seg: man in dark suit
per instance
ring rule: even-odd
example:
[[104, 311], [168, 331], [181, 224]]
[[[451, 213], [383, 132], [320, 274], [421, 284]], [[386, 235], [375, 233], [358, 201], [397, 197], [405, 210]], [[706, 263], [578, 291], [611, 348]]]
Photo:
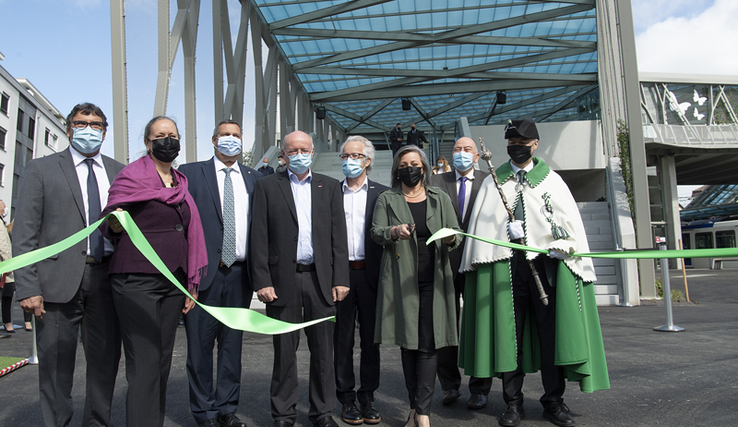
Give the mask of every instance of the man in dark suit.
[[[91, 236], [57, 255], [15, 271], [17, 297], [22, 308], [37, 317], [37, 345], [39, 361], [39, 387], [42, 418], [45, 426], [67, 426], [72, 419], [73, 409], [71, 396], [80, 324], [87, 365], [86, 380], [86, 395], [82, 426], [111, 426], [111, 404], [121, 351], [121, 338], [108, 277], [108, 265], [114, 246], [97, 229]], [[57, 243], [96, 221], [106, 203], [110, 184], [124, 166], [99, 152], [108, 124], [103, 112], [94, 104], [85, 103], [74, 106], [67, 119], [67, 133], [71, 146], [62, 152], [29, 162], [19, 193], [13, 237], [13, 252], [16, 256]]]
[[[253, 291], [250, 284], [247, 264], [248, 252], [248, 236], [251, 217], [251, 201], [256, 179], [261, 176], [256, 171], [236, 162], [241, 154], [241, 127], [236, 121], [226, 120], [219, 123], [213, 133], [214, 157], [207, 161], [181, 165], [179, 169], [188, 179], [188, 189], [198, 207], [202, 222], [208, 256], [208, 274], [200, 282], [198, 300], [208, 306], [249, 308]], [[240, 393], [242, 341], [242, 331], [229, 328], [196, 305], [184, 318], [187, 338], [187, 368], [190, 390], [190, 406], [193, 416], [200, 427], [246, 427], [245, 423], [239, 420], [236, 415]], [[217, 369], [217, 381], [213, 385], [213, 347], [218, 340]]]
[[411, 126], [411, 130], [407, 134], [407, 143], [408, 145], [412, 144], [417, 146], [421, 148], [423, 147], [421, 142], [428, 143], [428, 142], [424, 135], [422, 131], [416, 129], [416, 125], [413, 123]]
[[[370, 234], [374, 209], [379, 193], [389, 188], [366, 178], [371, 171], [375, 150], [373, 144], [363, 136], [353, 136], [348, 138], [341, 148], [342, 169], [346, 178], [343, 182], [343, 205], [346, 219], [351, 290], [346, 298], [337, 305], [336, 323], [334, 337], [334, 359], [336, 379], [336, 395], [342, 406], [342, 420], [349, 424], [376, 424], [381, 422], [381, 414], [373, 407], [374, 393], [379, 386], [380, 364], [379, 344], [374, 344], [375, 318], [379, 273], [383, 247], [375, 243]], [[360, 370], [360, 385], [358, 392], [354, 391], [355, 383], [353, 356], [356, 321], [358, 317], [361, 353]], [[361, 409], [356, 407], [357, 396]]]
[[[463, 137], [457, 140], [453, 149], [453, 158], [454, 172], [439, 174], [432, 177], [433, 183], [445, 191], [449, 196], [456, 212], [458, 221], [463, 231], [467, 231], [472, 210], [479, 189], [482, 183], [490, 173], [473, 169], [480, 157], [476, 144], [471, 138]], [[449, 405], [460, 397], [459, 389], [461, 382], [461, 378], [458, 367], [458, 346], [441, 348], [438, 353], [438, 375], [443, 391], [443, 405]], [[487, 404], [487, 399], [491, 386], [492, 378], [482, 378], [470, 377], [469, 386], [471, 395], [467, 403], [469, 409], [483, 409]], [[449, 259], [454, 276], [454, 282], [456, 291], [457, 317], [459, 312], [460, 300], [463, 294], [465, 275], [458, 272], [463, 251], [463, 241], [460, 248], [449, 253]]]
[[401, 129], [401, 124], [397, 122], [396, 128], [391, 131], [389, 136], [391, 149], [392, 149], [392, 154], [394, 158], [398, 150], [402, 147], [404, 139], [402, 130]]
[[262, 176], [266, 176], [270, 175], [274, 173], [274, 169], [270, 166], [269, 165], [269, 158], [264, 158], [262, 161], [262, 166], [257, 169], [257, 170], [261, 175]]
[[[349, 292], [349, 274], [346, 227], [340, 183], [329, 177], [312, 173], [310, 169], [314, 149], [311, 136], [296, 130], [285, 137], [282, 152], [288, 160], [288, 171], [258, 179], [255, 187], [251, 236], [252, 247], [259, 245], [260, 250], [252, 252], [253, 283], [259, 300], [265, 303], [267, 316], [289, 322], [300, 322], [332, 316], [336, 312], [335, 303], [342, 300]], [[321, 427], [337, 426], [330, 413], [335, 408], [333, 352], [333, 322], [322, 322], [304, 329], [311, 354], [309, 388], [310, 402], [309, 419], [315, 425]], [[293, 426], [297, 417], [296, 409], [298, 391], [296, 351], [299, 343], [300, 331], [274, 336], [274, 364], [271, 386], [271, 407], [275, 427]]]

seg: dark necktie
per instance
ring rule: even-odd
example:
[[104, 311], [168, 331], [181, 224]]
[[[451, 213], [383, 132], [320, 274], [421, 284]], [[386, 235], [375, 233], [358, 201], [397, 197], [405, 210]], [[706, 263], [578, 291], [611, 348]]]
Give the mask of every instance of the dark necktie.
[[232, 168], [225, 168], [224, 173], [225, 171], [223, 198], [223, 219], [224, 227], [223, 244], [221, 258], [226, 267], [230, 267], [236, 261], [236, 240], [235, 217], [234, 194], [233, 185], [230, 174], [233, 170]]
[[[99, 189], [98, 184], [94, 170], [94, 166], [95, 160], [88, 158], [84, 160], [88, 167], [87, 187], [88, 209], [88, 226], [99, 219], [101, 211], [101, 207]], [[97, 262], [101, 261], [104, 253], [104, 241], [100, 229], [96, 229], [89, 237], [90, 254]]]
[[464, 177], [459, 178], [460, 183], [458, 197], [459, 211], [463, 221], [464, 214], [464, 210], [466, 191], [466, 182], [468, 178]]
[[522, 169], [517, 172], [518, 180], [518, 185], [516, 186], [517, 194], [518, 201], [514, 212], [514, 216], [516, 220], [524, 220], [524, 212], [522, 204], [522, 190], [526, 173], [526, 171]]

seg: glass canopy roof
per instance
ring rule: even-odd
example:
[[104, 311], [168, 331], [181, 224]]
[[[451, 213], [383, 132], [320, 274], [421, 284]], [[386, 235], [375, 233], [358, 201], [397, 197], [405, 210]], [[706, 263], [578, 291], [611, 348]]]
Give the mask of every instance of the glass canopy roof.
[[[510, 117], [532, 116], [538, 121], [558, 121], [596, 118], [599, 114], [599, 94], [597, 90], [596, 15], [594, 0], [544, 1], [498, 0], [361, 0], [349, 1], [251, 0], [298, 80], [314, 104], [325, 107], [332, 121], [350, 133], [389, 131], [398, 121], [404, 124], [428, 122], [439, 129], [452, 128], [459, 117], [466, 116], [471, 125], [504, 123]], [[403, 97], [413, 102], [412, 110], [401, 110]]]

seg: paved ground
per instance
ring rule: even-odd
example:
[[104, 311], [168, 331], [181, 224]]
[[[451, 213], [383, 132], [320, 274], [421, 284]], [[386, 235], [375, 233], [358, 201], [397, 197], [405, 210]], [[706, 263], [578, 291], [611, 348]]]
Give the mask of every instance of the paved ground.
[[[573, 384], [564, 396], [579, 426], [609, 426], [700, 425], [725, 426], [738, 425], [738, 275], [738, 270], [688, 270], [691, 303], [677, 303], [674, 307], [674, 323], [687, 329], [684, 333], [656, 333], [651, 329], [666, 322], [662, 303], [646, 302], [635, 308], [600, 307], [600, 313], [612, 389], [591, 394], [581, 393]], [[271, 337], [249, 334], [244, 337], [244, 367], [241, 400], [238, 414], [251, 426], [271, 426], [268, 393], [272, 359]], [[37, 366], [27, 366], [0, 378], [0, 426], [41, 426], [37, 386]], [[382, 379], [375, 406], [382, 412], [384, 426], [402, 426], [408, 411], [398, 347], [384, 346], [382, 350]], [[488, 407], [475, 413], [465, 408], [468, 390], [462, 385], [462, 399], [447, 408], [440, 404], [440, 386], [436, 389], [431, 420], [434, 426], [466, 426], [475, 427], [497, 425], [496, 418], [503, 410], [499, 381], [495, 379]], [[195, 426], [189, 411], [187, 379], [185, 369], [185, 332], [181, 328], [178, 332], [171, 377], [169, 382], [166, 426]], [[542, 392], [539, 374], [529, 376], [525, 386], [527, 418], [522, 426], [552, 426], [543, 419], [537, 399]], [[0, 340], [0, 356], [27, 356], [31, 352], [32, 334], [19, 330], [12, 338]], [[299, 426], [310, 426], [307, 416], [307, 347], [303, 339], [301, 348]], [[84, 393], [84, 359], [80, 346], [74, 389], [75, 415], [71, 425], [80, 425]], [[126, 385], [122, 361], [114, 403], [114, 423], [119, 426], [124, 425]], [[683, 289], [680, 271], [672, 273], [674, 289]], [[17, 305], [13, 316], [18, 324], [22, 318]]]

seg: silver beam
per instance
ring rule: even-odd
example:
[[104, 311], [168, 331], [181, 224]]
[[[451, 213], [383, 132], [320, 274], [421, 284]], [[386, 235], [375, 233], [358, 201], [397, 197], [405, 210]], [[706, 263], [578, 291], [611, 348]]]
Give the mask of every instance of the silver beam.
[[129, 160], [128, 147], [128, 119], [127, 96], [127, 86], [126, 75], [127, 71], [126, 52], [125, 19], [125, 13], [124, 0], [111, 0], [110, 4], [112, 59], [113, 113], [114, 133], [113, 138], [115, 159], [123, 164], [127, 164]]
[[274, 22], [269, 25], [269, 30], [273, 32], [274, 30], [290, 26], [308, 22], [330, 16], [340, 14], [359, 9], [367, 8], [374, 5], [388, 2], [393, 0], [356, 0], [343, 3], [302, 14], [279, 21]]

